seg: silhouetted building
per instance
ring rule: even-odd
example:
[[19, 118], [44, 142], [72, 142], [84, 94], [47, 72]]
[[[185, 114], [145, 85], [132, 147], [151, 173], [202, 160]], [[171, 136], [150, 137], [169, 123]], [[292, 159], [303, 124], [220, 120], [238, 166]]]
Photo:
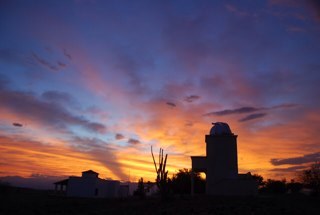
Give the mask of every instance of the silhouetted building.
[[[67, 179], [59, 181], [54, 183], [55, 187], [55, 191], [57, 195], [65, 195], [71, 197], [76, 197], [99, 198], [126, 198], [124, 197], [132, 196], [134, 192], [138, 187], [138, 183], [130, 182], [121, 182], [117, 180], [110, 180], [102, 179], [98, 177], [98, 173], [91, 170], [82, 172], [82, 177], [71, 176]], [[153, 186], [151, 190], [148, 190], [147, 195], [151, 195], [157, 191], [154, 188], [157, 186]]]
[[210, 129], [210, 134], [205, 136], [206, 148], [206, 156], [191, 156], [192, 164], [192, 172], [202, 172], [206, 173], [206, 193], [210, 195], [253, 195], [257, 194], [258, 186], [257, 182], [252, 178], [250, 173], [244, 174], [238, 174], [237, 147], [237, 136], [232, 133], [230, 128], [227, 123], [219, 122], [213, 124], [214, 126]]
[[89, 197], [104, 198], [109, 197], [111, 198], [119, 196], [120, 181], [116, 180], [108, 180], [102, 179], [98, 177], [98, 173], [91, 170], [82, 172], [82, 177], [71, 176], [67, 179], [55, 183], [55, 189], [58, 193], [65, 192], [66, 196], [75, 197]]

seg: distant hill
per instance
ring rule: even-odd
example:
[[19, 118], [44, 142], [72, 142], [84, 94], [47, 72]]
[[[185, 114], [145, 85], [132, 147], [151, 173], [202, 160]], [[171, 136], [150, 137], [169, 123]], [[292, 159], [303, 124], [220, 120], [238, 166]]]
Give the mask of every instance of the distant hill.
[[0, 177], [0, 183], [5, 184], [9, 184], [16, 187], [30, 188], [34, 189], [47, 190], [51, 190], [55, 189], [53, 183], [60, 180], [64, 179], [66, 177], [47, 176], [37, 175], [33, 175], [30, 177], [26, 178], [19, 176], [8, 176]]

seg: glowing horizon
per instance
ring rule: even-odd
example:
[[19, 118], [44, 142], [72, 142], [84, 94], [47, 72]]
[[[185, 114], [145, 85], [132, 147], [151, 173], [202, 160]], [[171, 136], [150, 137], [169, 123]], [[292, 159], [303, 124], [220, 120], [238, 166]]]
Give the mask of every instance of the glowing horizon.
[[31, 177], [35, 175], [48, 176], [61, 176], [80, 175], [82, 171], [91, 169], [99, 173], [102, 178], [137, 181], [140, 177], [152, 181], [156, 178], [150, 152], [151, 145], [157, 154], [160, 147], [168, 154], [168, 168], [170, 177], [181, 168], [191, 168], [191, 155], [205, 155], [205, 135], [209, 133], [212, 122], [227, 122], [234, 134], [238, 135], [238, 159], [239, 173], [249, 172], [261, 175], [265, 178], [286, 179], [296, 178], [297, 173], [320, 159], [320, 144], [318, 136], [320, 128], [320, 101], [318, 97], [320, 90], [320, 50], [319, 5], [313, 1], [298, 1], [292, 4], [288, 1], [270, 0], [255, 2], [169, 1], [92, 1], [72, 0], [63, 2], [57, 1], [21, 2], [4, 1], [0, 8], [0, 122], [0, 177], [9, 176]]

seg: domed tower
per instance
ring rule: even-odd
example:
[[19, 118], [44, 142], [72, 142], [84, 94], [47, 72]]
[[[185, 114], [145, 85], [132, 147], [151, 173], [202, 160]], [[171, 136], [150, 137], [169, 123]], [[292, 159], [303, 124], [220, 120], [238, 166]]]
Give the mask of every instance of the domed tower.
[[[210, 130], [210, 134], [205, 136], [206, 146], [206, 156], [191, 156], [192, 164], [192, 172], [206, 172], [206, 194], [211, 195], [257, 195], [258, 187], [257, 181], [253, 179], [250, 172], [243, 174], [238, 174], [237, 147], [237, 136], [232, 133], [230, 128], [227, 123], [219, 122], [215, 122]], [[191, 190], [193, 194], [194, 181], [192, 176]]]
[[237, 179], [238, 175], [237, 147], [237, 136], [232, 133], [230, 128], [227, 123], [217, 122], [213, 124], [212, 122], [213, 126], [210, 131], [210, 134], [205, 136], [206, 148], [207, 158], [206, 156], [207, 164], [207, 170], [206, 174], [207, 180], [207, 193], [213, 193], [215, 185], [224, 180], [233, 179]]

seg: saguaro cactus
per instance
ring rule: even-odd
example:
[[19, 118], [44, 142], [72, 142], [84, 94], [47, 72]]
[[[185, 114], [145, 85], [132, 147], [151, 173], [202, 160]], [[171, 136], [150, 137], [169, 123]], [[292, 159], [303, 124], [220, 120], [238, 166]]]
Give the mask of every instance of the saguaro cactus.
[[156, 183], [162, 197], [165, 197], [168, 191], [168, 180], [167, 175], [168, 177], [168, 171], [166, 171], [166, 165], [168, 154], [165, 155], [165, 159], [163, 155], [163, 150], [164, 149], [160, 148], [159, 155], [159, 161], [158, 165], [159, 165], [158, 167], [154, 157], [152, 146], [151, 147], [151, 152], [155, 168], [157, 174]]

